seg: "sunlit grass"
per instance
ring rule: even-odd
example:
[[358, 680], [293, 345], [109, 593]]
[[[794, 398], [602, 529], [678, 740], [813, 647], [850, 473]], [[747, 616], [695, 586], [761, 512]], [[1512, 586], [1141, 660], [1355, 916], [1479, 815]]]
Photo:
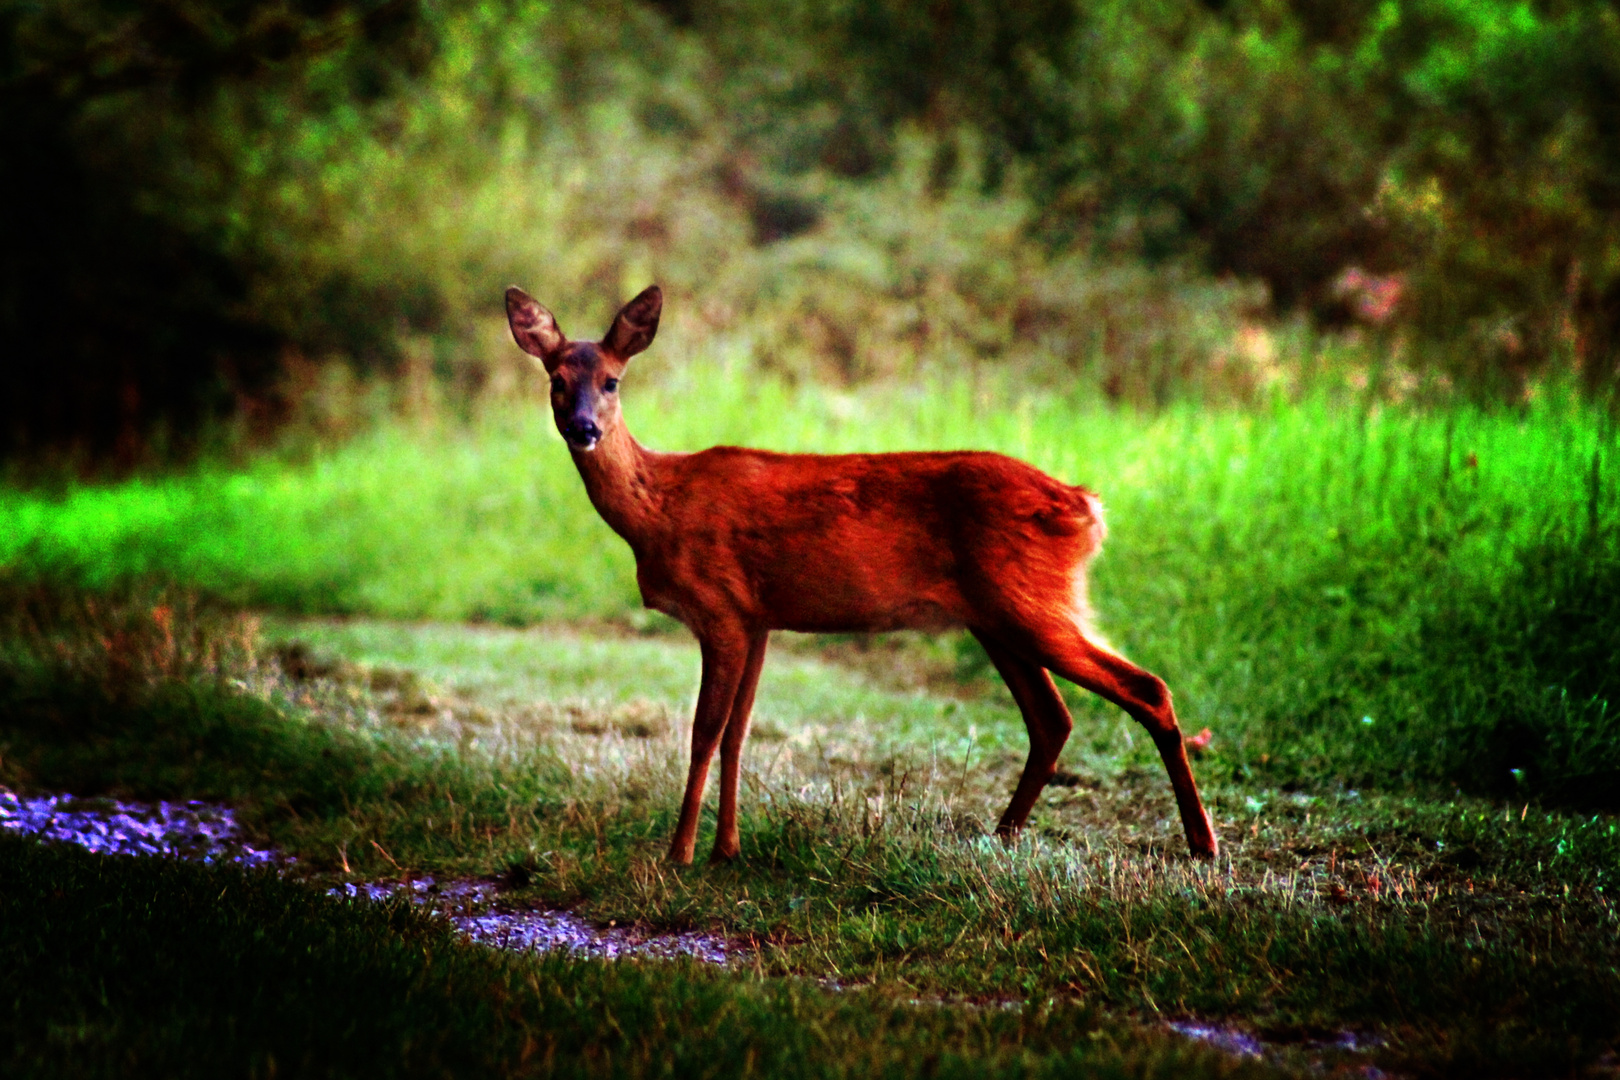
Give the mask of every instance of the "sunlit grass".
[[[1620, 775], [1608, 670], [1620, 668], [1620, 642], [1606, 613], [1618, 591], [1614, 434], [1603, 414], [1553, 394], [1517, 413], [1353, 407], [1319, 398], [1252, 411], [1175, 408], [1151, 416], [1024, 386], [1003, 374], [942, 376], [927, 385], [867, 387], [846, 392], [762, 376], [737, 353], [667, 368], [651, 385], [626, 384], [627, 421], [647, 445], [672, 450], [727, 442], [787, 450], [843, 451], [973, 447], [1005, 451], [1103, 493], [1112, 533], [1092, 576], [1102, 629], [1134, 659], [1168, 679], [1188, 731], [1211, 727], [1228, 761], [1307, 783], [1459, 783], [1473, 790], [1612, 806]], [[327, 451], [157, 481], [75, 490], [55, 499], [13, 492], [0, 496], [0, 564], [98, 585], [146, 573], [176, 578], [238, 603], [290, 611], [527, 624], [545, 621], [680, 633], [667, 619], [641, 611], [629, 549], [597, 518], [542, 407], [497, 409], [473, 425], [390, 423]], [[942, 643], [961, 677], [989, 675], [971, 642]], [[1537, 612], [1570, 610], [1572, 603], [1587, 613], [1545, 625]], [[1587, 675], [1575, 678], [1561, 658], [1567, 645]]]
[[[1501, 571], [1514, 549], [1554, 522], [1581, 522], [1590, 512], [1592, 454], [1613, 441], [1600, 413], [1552, 404], [1522, 415], [1359, 409], [1318, 400], [1268, 411], [1174, 409], [1152, 416], [1020, 387], [1004, 374], [946, 380], [914, 389], [870, 387], [846, 393], [810, 384], [792, 389], [739, 363], [691, 367], [653, 387], [626, 386], [626, 414], [633, 431], [650, 447], [681, 451], [728, 443], [807, 453], [972, 448], [1002, 451], [1104, 494], [1119, 555], [1099, 565], [1098, 580], [1116, 588], [1154, 572], [1138, 559], [1171, 559], [1179, 577], [1199, 562], [1221, 576], [1254, 565], [1273, 570], [1341, 554], [1345, 544], [1411, 543], [1414, 526], [1460, 546], [1446, 558], [1472, 572]], [[157, 569], [253, 599], [322, 610], [345, 608], [388, 616], [516, 619], [620, 615], [638, 605], [628, 552], [597, 519], [541, 403], [497, 409], [470, 428], [446, 421], [387, 425], [305, 461], [266, 458], [240, 471], [213, 469], [173, 479], [77, 489], [58, 499], [6, 491], [0, 560], [64, 563], [100, 580]], [[1616, 504], [1611, 483], [1598, 490], [1599, 522], [1612, 522]], [[1285, 536], [1287, 552], [1266, 547]]]
[[[920, 388], [870, 387], [846, 393], [810, 384], [794, 389], [739, 362], [692, 366], [650, 388], [626, 384], [626, 412], [633, 431], [650, 447], [686, 451], [724, 443], [809, 452], [974, 448], [1007, 452], [1104, 494], [1114, 535], [1096, 574], [1105, 597], [1170, 609], [1203, 578], [1284, 574], [1278, 585], [1373, 546], [1377, 555], [1408, 554], [1414, 542], [1445, 543], [1444, 563], [1479, 576], [1502, 572], [1515, 550], [1550, 525], [1582, 523], [1590, 511], [1592, 454], [1613, 441], [1597, 412], [1551, 404], [1524, 415], [1355, 409], [1316, 401], [1257, 412], [1175, 409], [1152, 416], [1023, 388], [1005, 375], [948, 379]], [[481, 618], [525, 622], [543, 618], [622, 617], [639, 606], [629, 552], [596, 517], [542, 405], [498, 409], [470, 428], [446, 421], [386, 425], [304, 461], [267, 458], [240, 470], [213, 469], [172, 479], [77, 489], [57, 499], [7, 491], [1, 501], [0, 564], [40, 562], [74, 568], [94, 581], [159, 570], [251, 602], [312, 611], [348, 610], [393, 617]], [[1601, 524], [1614, 518], [1613, 484], [1600, 485], [1596, 508]], [[1134, 634], [1135, 610], [1108, 618], [1121, 639]], [[1411, 567], [1388, 565], [1392, 578]]]

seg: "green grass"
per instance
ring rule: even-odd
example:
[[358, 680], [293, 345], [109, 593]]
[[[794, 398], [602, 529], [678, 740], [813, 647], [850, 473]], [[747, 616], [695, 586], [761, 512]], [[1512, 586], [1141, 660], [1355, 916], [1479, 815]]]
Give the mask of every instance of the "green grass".
[[1017, 1010], [962, 1010], [910, 1003], [892, 991], [832, 993], [809, 984], [723, 976], [688, 964], [609, 963], [511, 957], [457, 942], [447, 926], [403, 905], [344, 902], [300, 883], [226, 867], [97, 856], [0, 836], [0, 1068], [10, 1077], [427, 1076], [933, 1076], [1262, 1077], [1275, 1070], [1230, 1062], [1165, 1035], [1114, 1024], [1100, 1029], [1097, 1010], [1069, 1002], [1036, 1003]]
[[0, 659], [0, 781], [73, 791], [225, 798], [317, 881], [414, 871], [500, 876], [533, 900], [656, 928], [708, 927], [755, 943], [754, 979], [808, 976], [957, 1001], [1066, 1001], [1110, 1018], [1216, 1017], [1292, 1040], [1349, 1027], [1382, 1033], [1378, 1064], [1414, 1074], [1517, 1075], [1589, 1066], [1620, 1038], [1620, 937], [1610, 896], [1620, 859], [1620, 725], [1611, 706], [1620, 659], [1620, 552], [1612, 429], [1604, 415], [1551, 397], [1517, 412], [1355, 410], [1318, 401], [1254, 412], [1176, 410], [1147, 417], [960, 377], [919, 391], [792, 389], [735, 365], [627, 393], [630, 423], [649, 445], [688, 449], [716, 442], [827, 450], [976, 446], [1008, 451], [1104, 493], [1113, 535], [1094, 573], [1094, 597], [1110, 638], [1171, 683], [1186, 730], [1213, 729], [1212, 751], [1195, 764], [1225, 846], [1217, 865], [1189, 864], [1153, 748], [1119, 713], [1069, 689], [1077, 730], [1022, 842], [1005, 850], [986, 836], [1023, 763], [1021, 720], [971, 639], [954, 635], [815, 640], [780, 634], [766, 667], [747, 763], [741, 863], [676, 872], [662, 862], [685, 769], [682, 735], [695, 692], [697, 653], [682, 630], [638, 610], [630, 555], [595, 516], [546, 417], [502, 412], [472, 427], [392, 425], [312, 455], [119, 486], [3, 496], [0, 562], [8, 567]]
[[[682, 729], [697, 664], [693, 648], [674, 639], [589, 639], [567, 632], [348, 621], [273, 621], [267, 649], [163, 650], [163, 643], [243, 640], [248, 621], [145, 592], [83, 599], [35, 586], [14, 597], [0, 690], [0, 781], [147, 796], [182, 793], [231, 797], [257, 832], [300, 856], [300, 872], [319, 882], [411, 872], [499, 875], [525, 897], [648, 928], [705, 927], [754, 944], [752, 972], [728, 977], [651, 969], [634, 977], [559, 969], [555, 979], [590, 998], [599, 980], [638, 979], [653, 1017], [670, 1017], [693, 979], [726, 1016], [768, 1014], [807, 994], [822, 1003], [783, 1022], [822, 1027], [842, 1055], [866, 1029], [882, 1061], [905, 1061], [911, 1029], [869, 1031], [834, 999], [773, 979], [812, 976], [875, 989], [878, 1002], [921, 996], [972, 1002], [1057, 1000], [1071, 1035], [1027, 1047], [972, 1033], [963, 1068], [991, 1071], [1007, 1060], [1050, 1066], [1092, 1030], [1123, 1040], [1133, 1024], [1180, 1016], [1224, 1019], [1288, 1042], [1348, 1029], [1377, 1031], [1387, 1041], [1372, 1060], [1417, 1075], [1510, 1075], [1577, 1070], [1620, 1038], [1620, 926], [1608, 895], [1620, 856], [1620, 829], [1612, 818], [1460, 797], [1280, 789], [1215, 757], [1198, 763], [1226, 853], [1213, 867], [1186, 860], [1160, 768], [1130, 728], [1102, 710], [1082, 714], [1061, 785], [1049, 789], [1020, 845], [1005, 850], [986, 835], [1022, 763], [1017, 717], [999, 689], [971, 684], [950, 698], [865, 675], [790, 641], [767, 669], [747, 765], [741, 862], [677, 872], [661, 863], [684, 771]], [[958, 1009], [938, 1023], [971, 1026], [1000, 1010]], [[1159, 1051], [1130, 1051], [1122, 1068], [1130, 1075]], [[500, 987], [505, 976], [492, 969], [459, 982]], [[1310, 1053], [1294, 1049], [1279, 1064], [1306, 1069]], [[555, 1040], [556, 1013], [533, 1022]], [[659, 1055], [648, 1033], [632, 1054]]]
[[[1483, 794], [1613, 808], [1620, 788], [1620, 727], [1609, 705], [1619, 661], [1620, 548], [1613, 428], [1602, 414], [1552, 394], [1516, 413], [1339, 408], [1319, 399], [1256, 412], [1173, 409], [1151, 417], [1022, 389], [1006, 378], [948, 378], [922, 389], [788, 387], [733, 359], [627, 390], [628, 421], [649, 446], [691, 449], [722, 442], [806, 450], [978, 447], [1006, 451], [1103, 492], [1113, 534], [1093, 574], [1103, 629], [1134, 658], [1170, 681], [1187, 729], [1212, 728], [1234, 766], [1269, 771], [1277, 783], [1452, 784]], [[142, 574], [166, 575], [242, 604], [285, 611], [522, 623], [556, 620], [660, 632], [672, 624], [640, 610], [630, 553], [596, 516], [547, 417], [538, 410], [494, 413], [473, 427], [390, 425], [304, 460], [270, 457], [248, 467], [43, 496], [14, 491], [0, 495], [0, 564], [100, 586]], [[933, 644], [959, 655], [963, 675], [986, 675], [986, 660], [966, 640]]]

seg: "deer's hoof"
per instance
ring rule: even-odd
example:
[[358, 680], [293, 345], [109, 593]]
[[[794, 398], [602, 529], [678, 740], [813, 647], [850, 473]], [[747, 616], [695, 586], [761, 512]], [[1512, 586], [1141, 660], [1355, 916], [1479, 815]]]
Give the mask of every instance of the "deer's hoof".
[[1202, 829], [1189, 830], [1188, 838], [1189, 848], [1195, 857], [1203, 859], [1212, 859], [1219, 855], [1219, 843], [1210, 817], [1206, 809], [1202, 815]]

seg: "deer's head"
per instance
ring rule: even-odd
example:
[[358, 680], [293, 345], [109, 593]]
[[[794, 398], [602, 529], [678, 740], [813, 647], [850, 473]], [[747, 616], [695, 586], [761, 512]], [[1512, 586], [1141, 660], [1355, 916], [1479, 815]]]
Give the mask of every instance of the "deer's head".
[[654, 284], [640, 293], [619, 311], [601, 342], [572, 342], [563, 335], [552, 313], [518, 287], [507, 289], [506, 304], [510, 328], [517, 345], [541, 363], [550, 379], [550, 398], [557, 428], [572, 449], [583, 452], [593, 450], [604, 436], [621, 424], [618, 385], [630, 358], [648, 347], [656, 334], [662, 303], [661, 290]]

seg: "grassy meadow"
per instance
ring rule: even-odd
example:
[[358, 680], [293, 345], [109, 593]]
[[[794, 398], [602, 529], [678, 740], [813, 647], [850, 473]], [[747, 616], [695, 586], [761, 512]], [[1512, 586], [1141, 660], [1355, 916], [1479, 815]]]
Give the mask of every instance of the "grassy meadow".
[[[1514, 411], [1367, 405], [1321, 396], [1245, 408], [1133, 411], [1023, 385], [1003, 373], [843, 391], [773, 379], [741, 362], [675, 369], [625, 391], [627, 420], [645, 444], [683, 450], [719, 442], [825, 451], [976, 447], [1006, 451], [1104, 494], [1112, 533], [1092, 579], [1103, 628], [1124, 651], [1169, 681], [1188, 734], [1209, 726], [1214, 741], [1194, 764], [1225, 848], [1215, 865], [1189, 862], [1153, 747], [1121, 714], [1069, 688], [1078, 723], [1055, 781], [1014, 848], [987, 836], [1021, 768], [1026, 744], [1017, 710], [967, 636], [776, 637], [745, 762], [743, 858], [734, 866], [677, 870], [661, 863], [684, 772], [683, 732], [696, 690], [697, 650], [683, 629], [639, 609], [630, 554], [594, 515], [547, 415], [510, 402], [469, 424], [436, 417], [383, 424], [346, 441], [122, 484], [3, 495], [6, 620], [0, 678], [0, 781], [19, 787], [229, 800], [256, 834], [298, 856], [298, 882], [175, 867], [159, 871], [11, 845], [2, 873], [23, 884], [56, 859], [94, 896], [242, 894], [209, 971], [165, 970], [180, 1004], [151, 1015], [74, 985], [18, 1001], [18, 1064], [106, 1073], [119, 1053], [164, 1072], [182, 1031], [199, 1030], [218, 1061], [264, 1073], [303, 1046], [303, 1072], [358, 1070], [320, 1051], [335, 1004], [283, 1002], [289, 1026], [228, 1027], [248, 1005], [205, 989], [255, 953], [230, 943], [263, 910], [322, 937], [290, 976], [313, 986], [385, 968], [393, 990], [367, 1001], [354, 1030], [395, 1071], [653, 1075], [701, 1059], [718, 1075], [1216, 1075], [1382, 1067], [1413, 1075], [1572, 1075], [1613, 1050], [1620, 1030], [1620, 931], [1610, 897], [1620, 859], [1618, 731], [1609, 705], [1620, 660], [1613, 427], [1604, 413], [1550, 392]], [[746, 971], [493, 957], [404, 912], [375, 914], [318, 895], [322, 883], [408, 873], [497, 876], [515, 902], [571, 906], [604, 923], [713, 930], [751, 946]], [[1173, 1040], [1157, 1025], [1182, 1017], [1230, 1022], [1278, 1044], [1264, 1062], [1226, 1058]], [[89, 910], [43, 926], [6, 921], [12, 954], [84, 932]], [[446, 1017], [441, 1042], [413, 1041], [415, 1009]], [[108, 964], [145, 964], [118, 931], [106, 932]], [[1345, 1029], [1376, 1041], [1371, 1052], [1323, 1048]]]
[[[1335, 404], [1325, 397], [1248, 409], [1173, 407], [1149, 415], [1024, 386], [1003, 372], [844, 392], [765, 377], [741, 359], [668, 371], [652, 387], [626, 386], [627, 421], [648, 446], [689, 450], [719, 443], [819, 451], [975, 448], [1001, 450], [1103, 494], [1112, 533], [1092, 576], [1102, 628], [1120, 648], [1171, 683], [1189, 733], [1211, 726], [1224, 758], [1282, 781], [1331, 777], [1341, 783], [1443, 781], [1481, 792], [1614, 808], [1620, 785], [1620, 756], [1608, 707], [1620, 645], [1613, 598], [1620, 573], [1613, 424], [1599, 409], [1555, 399], [1501, 412]], [[631, 554], [597, 517], [548, 418], [538, 405], [505, 405], [471, 426], [439, 419], [384, 425], [332, 447], [152, 480], [69, 490], [56, 498], [14, 491], [0, 495], [0, 565], [35, 569], [94, 588], [144, 575], [176, 579], [241, 606], [285, 612], [526, 625], [554, 621], [626, 632], [683, 635], [681, 628], [640, 608]], [[989, 665], [964, 637], [928, 643], [953, 658], [958, 675], [984, 678]]]
[[[0, 382], [0, 783], [19, 790], [226, 801], [252, 836], [295, 857], [282, 873], [97, 857], [0, 834], [0, 1076], [42, 1076], [1585, 1076], [1614, 1078], [1620, 1043], [1620, 461], [1613, 407], [1620, 354], [1620, 14], [1605, 0], [828, 2], [473, 0], [29, 0], [0, 16], [0, 187], [19, 208], [0, 229]], [[1102, 631], [1173, 690], [1222, 843], [1219, 861], [1189, 861], [1158, 755], [1120, 712], [1065, 686], [1077, 723], [1056, 775], [1015, 846], [990, 838], [1027, 753], [1021, 718], [970, 635], [775, 636], [744, 765], [742, 858], [724, 867], [666, 866], [699, 670], [687, 631], [640, 606], [631, 554], [595, 514], [499, 311], [502, 288], [521, 283], [586, 338], [653, 280], [671, 297], [657, 344], [629, 368], [623, 407], [643, 443], [672, 451], [726, 444], [821, 452], [972, 448], [1002, 451], [1102, 493], [1112, 532], [1091, 578]], [[498, 880], [502, 905], [570, 908], [600, 924], [724, 934], [746, 960], [727, 967], [495, 953], [406, 906], [336, 899], [333, 885], [426, 874]], [[1218, 1023], [1265, 1039], [1264, 1056], [1224, 1053], [1169, 1032], [1174, 1022]]]

